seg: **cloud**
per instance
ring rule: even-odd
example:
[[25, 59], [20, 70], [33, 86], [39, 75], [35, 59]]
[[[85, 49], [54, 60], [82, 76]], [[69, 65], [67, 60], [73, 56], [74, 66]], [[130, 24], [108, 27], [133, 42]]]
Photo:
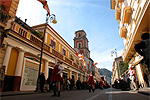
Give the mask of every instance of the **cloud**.
[[73, 1], [62, 0], [64, 1], [60, 0], [52, 0], [48, 1], [48, 4], [52, 6], [57, 7], [61, 6], [62, 8], [62, 6], [65, 7], [78, 7], [78, 6], [80, 3], [76, 1], [72, 2]]
[[[101, 52], [97, 50], [94, 51], [94, 49], [91, 53], [91, 57], [95, 62], [99, 62], [98, 63], [97, 67], [100, 68], [106, 68], [110, 70], [112, 70], [112, 68], [113, 62], [116, 56], [115, 54], [112, 58], [111, 56], [111, 52], [114, 48], [113, 49], [109, 49], [102, 52]], [[118, 57], [122, 55], [123, 51], [123, 49], [119, 49], [118, 51], [117, 49], [117, 55]]]
[[27, 20], [27, 24], [29, 24], [29, 26], [30, 26], [36, 25], [40, 23], [45, 23], [45, 19], [41, 18], [43, 17], [42, 14], [46, 16], [46, 10], [44, 9], [42, 4], [36, 0], [20, 0], [17, 11], [17, 17], [19, 17], [24, 21], [26, 18]]

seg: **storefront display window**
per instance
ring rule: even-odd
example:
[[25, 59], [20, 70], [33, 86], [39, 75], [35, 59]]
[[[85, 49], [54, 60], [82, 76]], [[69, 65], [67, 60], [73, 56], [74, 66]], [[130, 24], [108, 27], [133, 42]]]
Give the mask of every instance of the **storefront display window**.
[[38, 70], [27, 67], [25, 67], [24, 76], [23, 81], [23, 85], [25, 85], [36, 86], [38, 74]]

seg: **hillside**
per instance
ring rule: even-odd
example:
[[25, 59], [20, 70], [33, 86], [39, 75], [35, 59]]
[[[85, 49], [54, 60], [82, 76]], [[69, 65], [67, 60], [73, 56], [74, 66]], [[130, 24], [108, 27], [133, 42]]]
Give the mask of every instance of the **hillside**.
[[100, 76], [101, 75], [105, 76], [106, 80], [110, 82], [108, 83], [111, 83], [111, 80], [112, 72], [107, 69], [103, 68], [99, 69], [101, 68], [98, 68], [98, 72], [100, 72]]
[[103, 68], [99, 69], [101, 68], [98, 68], [98, 72], [100, 72], [100, 75], [105, 75], [111, 77], [112, 73], [112, 72], [107, 69]]

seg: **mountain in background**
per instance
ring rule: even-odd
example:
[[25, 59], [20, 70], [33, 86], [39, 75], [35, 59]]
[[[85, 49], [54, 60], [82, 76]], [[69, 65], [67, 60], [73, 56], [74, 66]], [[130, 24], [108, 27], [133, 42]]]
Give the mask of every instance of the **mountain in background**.
[[99, 72], [101, 76], [105, 76], [106, 80], [111, 84], [111, 80], [112, 72], [110, 70], [103, 68], [98, 68], [98, 72]]

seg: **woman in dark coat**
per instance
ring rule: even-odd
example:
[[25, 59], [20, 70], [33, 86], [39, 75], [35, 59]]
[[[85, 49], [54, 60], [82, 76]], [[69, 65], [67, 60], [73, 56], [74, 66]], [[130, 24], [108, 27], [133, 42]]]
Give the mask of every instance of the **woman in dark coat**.
[[43, 71], [39, 77], [40, 81], [40, 88], [41, 92], [45, 92], [43, 90], [45, 82], [45, 77]]

